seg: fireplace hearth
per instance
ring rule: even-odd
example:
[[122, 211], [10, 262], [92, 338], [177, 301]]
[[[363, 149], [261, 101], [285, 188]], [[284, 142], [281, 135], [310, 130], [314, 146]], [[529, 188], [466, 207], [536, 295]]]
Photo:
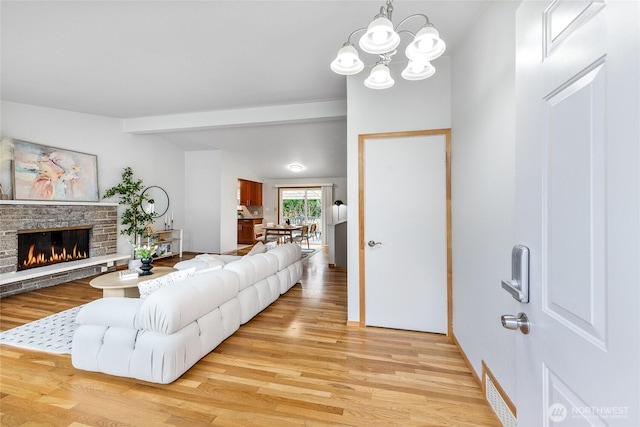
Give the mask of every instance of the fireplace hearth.
[[18, 259], [17, 270], [20, 271], [32, 268], [77, 260], [84, 259], [89, 257], [91, 227], [82, 226], [76, 227], [32, 230], [18, 230]]

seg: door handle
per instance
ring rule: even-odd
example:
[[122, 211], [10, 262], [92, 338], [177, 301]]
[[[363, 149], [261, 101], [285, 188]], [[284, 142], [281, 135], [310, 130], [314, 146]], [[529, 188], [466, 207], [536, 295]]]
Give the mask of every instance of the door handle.
[[524, 335], [529, 334], [530, 330], [530, 323], [528, 318], [525, 313], [520, 312], [517, 316], [509, 315], [502, 315], [501, 318], [502, 326], [507, 329], [514, 330], [519, 329]]
[[367, 241], [369, 242], [367, 243], [369, 247], [373, 247], [377, 245], [382, 245], [382, 242], [376, 242], [372, 240], [369, 240], [371, 241]]
[[509, 292], [512, 296], [515, 299], [522, 303], [529, 303], [529, 250], [527, 247], [520, 245], [515, 245], [512, 250], [512, 280], [502, 280], [502, 288]]

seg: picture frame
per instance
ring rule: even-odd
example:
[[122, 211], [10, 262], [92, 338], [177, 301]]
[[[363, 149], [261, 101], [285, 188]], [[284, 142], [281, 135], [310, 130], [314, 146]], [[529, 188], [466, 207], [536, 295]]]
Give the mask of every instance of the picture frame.
[[99, 202], [97, 159], [95, 155], [18, 140], [13, 140], [13, 157], [12, 180], [15, 200], [71, 201], [94, 202]]

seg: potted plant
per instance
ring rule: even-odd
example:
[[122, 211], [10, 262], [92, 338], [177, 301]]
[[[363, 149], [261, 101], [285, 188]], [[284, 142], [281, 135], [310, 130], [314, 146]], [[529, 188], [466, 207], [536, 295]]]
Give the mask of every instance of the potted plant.
[[[148, 213], [142, 208], [142, 204], [146, 198], [143, 194], [144, 187], [141, 179], [134, 180], [131, 167], [124, 167], [122, 175], [122, 181], [117, 185], [106, 190], [103, 198], [107, 199], [119, 195], [119, 204], [128, 206], [122, 213], [120, 222], [123, 227], [120, 232], [120, 234], [133, 237], [133, 246], [138, 248], [140, 241], [140, 237], [145, 234], [148, 226], [153, 220], [153, 213]], [[139, 254], [134, 252], [134, 257]]]
[[144, 245], [140, 246], [134, 246], [134, 252], [140, 260], [141, 264], [140, 268], [143, 272], [139, 275], [149, 275], [151, 274], [150, 270], [154, 267], [151, 265], [153, 261], [152, 255], [153, 256], [158, 248], [158, 245]]

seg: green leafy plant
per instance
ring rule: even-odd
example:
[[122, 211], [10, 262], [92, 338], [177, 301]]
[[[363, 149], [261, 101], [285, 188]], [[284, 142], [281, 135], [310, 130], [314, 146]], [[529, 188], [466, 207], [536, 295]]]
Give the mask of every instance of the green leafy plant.
[[155, 254], [159, 246], [155, 245], [143, 245], [141, 246], [134, 246], [134, 250], [136, 255], [141, 259], [150, 258]]
[[153, 220], [152, 214], [145, 212], [142, 208], [142, 204], [146, 198], [143, 194], [144, 187], [142, 179], [134, 179], [131, 167], [124, 167], [122, 175], [122, 181], [117, 185], [106, 190], [103, 198], [107, 199], [115, 196], [119, 196], [119, 204], [128, 206], [122, 213], [120, 221], [123, 227], [120, 234], [134, 237], [134, 246], [138, 246], [140, 236], [144, 235], [148, 226]]

